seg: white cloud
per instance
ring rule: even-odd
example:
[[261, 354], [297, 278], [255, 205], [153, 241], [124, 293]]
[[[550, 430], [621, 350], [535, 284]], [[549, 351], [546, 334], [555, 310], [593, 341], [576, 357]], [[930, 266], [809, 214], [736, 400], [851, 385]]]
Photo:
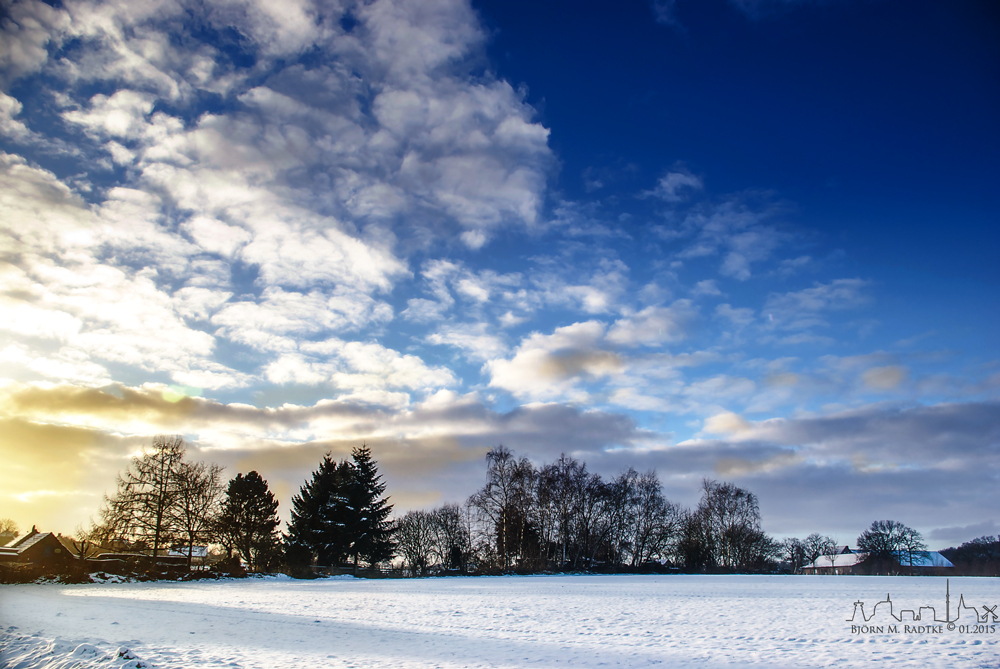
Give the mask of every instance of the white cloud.
[[491, 373], [490, 386], [504, 389], [516, 396], [540, 399], [551, 399], [567, 396], [573, 399], [581, 399], [586, 396], [576, 387], [579, 380], [591, 378], [598, 378], [621, 372], [625, 366], [618, 354], [599, 348], [605, 332], [605, 324], [595, 321], [587, 321], [556, 329], [551, 335], [535, 333], [524, 339], [510, 360], [494, 360], [487, 362], [484, 368]]
[[[323, 332], [356, 330], [368, 325], [385, 323], [392, 319], [391, 307], [366, 295], [342, 288], [329, 292], [315, 290], [305, 293], [284, 290], [279, 287], [272, 287], [264, 290], [259, 301], [247, 301], [233, 302], [225, 306], [212, 317], [212, 323], [221, 327], [217, 334], [265, 350], [274, 345], [278, 351], [285, 350], [294, 345], [290, 336], [308, 336]], [[265, 335], [278, 335], [274, 339]]]
[[868, 283], [862, 279], [838, 279], [826, 284], [817, 283], [811, 288], [783, 294], [772, 293], [765, 304], [764, 311], [772, 316], [776, 327], [787, 329], [798, 330], [827, 325], [825, 314], [834, 311], [840, 311], [857, 308], [868, 303], [871, 299], [863, 292]]
[[690, 191], [703, 189], [702, 179], [686, 172], [674, 171], [662, 176], [653, 190], [644, 192], [644, 195], [656, 197], [666, 202], [675, 203], [686, 200]]
[[721, 296], [722, 293], [718, 287], [715, 280], [710, 279], [708, 280], [703, 280], [696, 283], [694, 288], [691, 291], [692, 296], [696, 297], [703, 296]]
[[470, 360], [485, 361], [504, 355], [507, 351], [507, 347], [502, 338], [490, 332], [490, 328], [484, 322], [475, 324], [445, 325], [439, 327], [426, 338], [428, 342], [435, 345], [447, 345], [461, 350]]
[[676, 257], [683, 260], [722, 255], [719, 273], [744, 282], [752, 276], [754, 265], [769, 259], [789, 236], [772, 225], [765, 224], [767, 220], [781, 211], [781, 207], [765, 201], [753, 206], [754, 197], [753, 193], [729, 198], [719, 203], [704, 203], [694, 208], [681, 219], [680, 224], [672, 228], [659, 228], [660, 236], [669, 241], [686, 240]]
[[608, 332], [607, 339], [610, 343], [632, 347], [641, 345], [655, 346], [678, 341], [685, 337], [695, 316], [695, 311], [689, 300], [678, 300], [669, 307], [650, 306], [631, 316], [617, 320]]
[[726, 303], [717, 306], [715, 311], [717, 316], [728, 320], [734, 324], [741, 327], [751, 324], [755, 318], [753, 310], [748, 308], [733, 308], [730, 304]]

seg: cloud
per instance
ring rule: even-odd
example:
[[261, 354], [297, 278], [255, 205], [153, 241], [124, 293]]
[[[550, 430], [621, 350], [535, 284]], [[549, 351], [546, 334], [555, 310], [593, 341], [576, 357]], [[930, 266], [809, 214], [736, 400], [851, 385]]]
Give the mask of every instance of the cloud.
[[906, 379], [908, 375], [906, 368], [899, 366], [888, 366], [884, 367], [876, 367], [865, 371], [862, 375], [862, 380], [866, 387], [875, 390], [891, 390], [896, 388], [902, 384]]
[[[395, 499], [408, 499], [417, 506], [438, 501], [447, 489], [446, 501], [461, 501], [478, 487], [483, 470], [482, 458], [488, 448], [504, 442], [539, 461], [552, 459], [565, 450], [586, 458], [605, 449], [639, 446], [655, 438], [624, 415], [595, 411], [585, 411], [557, 404], [535, 404], [500, 413], [489, 408], [477, 395], [441, 390], [410, 406], [388, 406], [356, 401], [323, 401], [310, 406], [257, 407], [196, 397], [167, 398], [162, 387], [135, 388], [118, 385], [101, 390], [67, 385], [45, 387], [9, 384], [0, 388], [0, 455], [7, 466], [0, 473], [0, 501], [18, 520], [67, 533], [98, 510], [101, 494], [114, 488], [114, 474], [157, 432], [187, 434], [192, 459], [207, 459], [226, 466], [227, 477], [256, 468], [279, 493], [281, 514], [287, 514], [290, 498], [329, 449], [338, 459], [365, 440], [373, 449]], [[38, 493], [47, 490], [77, 491], [61, 498]], [[63, 425], [42, 424], [37, 420], [59, 420]]]
[[852, 279], [837, 279], [827, 284], [817, 283], [811, 288], [783, 294], [771, 293], [764, 306], [764, 311], [772, 316], [776, 327], [789, 330], [800, 330], [829, 325], [825, 313], [853, 309], [869, 304], [871, 299], [864, 291], [869, 282], [857, 278]]
[[927, 538], [936, 542], [947, 542], [953, 546], [957, 546], [967, 541], [984, 536], [995, 536], [1000, 534], [1000, 525], [991, 518], [986, 521], [964, 526], [953, 526], [936, 528], [927, 534]]
[[704, 421], [703, 431], [710, 434], [724, 435], [737, 434], [749, 428], [750, 424], [742, 417], [732, 412], [724, 412], [710, 417]]
[[581, 378], [599, 378], [623, 370], [623, 362], [617, 354], [598, 347], [605, 334], [605, 325], [597, 321], [588, 321], [558, 328], [550, 335], [535, 333], [523, 340], [510, 360], [490, 360], [484, 367], [491, 375], [490, 386], [504, 389], [519, 397], [550, 399], [568, 395], [579, 399], [585, 396], [575, 387]]
[[[667, 242], [682, 242], [682, 248], [674, 255], [681, 261], [717, 256], [721, 256], [719, 274], [744, 281], [753, 275], [754, 265], [769, 259], [777, 249], [791, 238], [790, 234], [766, 222], [784, 211], [785, 206], [770, 202], [766, 194], [745, 193], [731, 196], [720, 202], [703, 202], [689, 210], [670, 227], [660, 226], [654, 229]], [[678, 178], [678, 187], [685, 182]]]
[[819, 4], [828, 0], [730, 0], [731, 4], [751, 19], [757, 20], [794, 7], [809, 4]]
[[687, 199], [689, 191], [703, 189], [703, 183], [701, 178], [686, 172], [674, 171], [668, 173], [661, 177], [653, 190], [643, 192], [645, 196], [655, 197], [669, 203], [676, 203]]
[[655, 346], [678, 341], [685, 338], [695, 317], [695, 312], [689, 300], [678, 300], [669, 307], [650, 306], [629, 317], [620, 319], [613, 324], [606, 337], [608, 341], [614, 344], [631, 347], [642, 345]]
[[711, 466], [758, 492], [767, 524], [792, 532], [808, 533], [807, 518], [823, 517], [825, 527], [851, 533], [843, 539], [848, 543], [876, 517], [892, 517], [926, 532], [961, 518], [985, 523], [996, 503], [995, 468], [1000, 462], [1000, 423], [997, 402], [969, 403], [906, 407], [872, 405], [815, 418], [782, 419], [748, 422], [725, 414], [710, 424], [728, 438], [721, 440], [692, 440], [680, 443], [678, 452], [661, 454], [661, 464], [676, 472]]
[[486, 323], [475, 323], [477, 324], [443, 325], [427, 336], [427, 340], [430, 344], [451, 346], [460, 350], [468, 359], [481, 362], [496, 358], [506, 353], [507, 347], [502, 338], [490, 333]]
[[696, 297], [705, 296], [721, 296], [722, 293], [718, 287], [715, 280], [710, 279], [697, 282], [691, 292], [692, 296]]
[[[165, 1], [117, 7], [83, 0], [58, 9], [30, 0], [13, 5], [5, 22], [0, 59], [6, 74], [53, 100], [59, 127], [24, 112], [22, 101], [5, 92], [0, 101], [0, 123], [20, 139], [65, 134], [98, 185], [85, 201], [66, 178], [33, 166], [20, 156], [3, 154], [0, 169], [5, 253], [16, 262], [7, 273], [29, 290], [8, 291], [0, 305], [17, 318], [0, 347], [18, 378], [108, 382], [110, 374], [217, 389], [264, 383], [332, 384], [352, 394], [396, 392], [391, 401], [410, 401], [393, 389], [433, 389], [456, 382], [453, 374], [386, 348], [357, 342], [320, 353], [314, 344], [382, 326], [396, 318], [385, 296], [411, 276], [404, 254], [423, 248], [446, 230], [478, 249], [502, 226], [535, 226], [553, 161], [545, 129], [520, 91], [489, 74], [470, 73], [487, 39], [471, 6], [463, 0], [381, 0], [361, 5], [294, 3], [278, 11], [266, 3], [228, 1], [205, 6]], [[430, 260], [424, 271], [436, 299], [413, 298], [403, 316], [416, 321], [439, 319], [456, 300], [482, 306], [504, 302], [508, 325], [519, 319], [514, 290], [522, 278], [456, 266], [453, 276]], [[480, 336], [478, 359], [499, 353], [498, 338]], [[256, 352], [228, 365], [215, 360], [243, 347]], [[593, 293], [576, 299], [604, 310], [608, 300]], [[357, 24], [348, 32], [339, 21], [349, 11]], [[32, 350], [42, 340], [48, 351]]]
[[726, 319], [738, 326], [746, 326], [750, 324], [756, 319], [753, 310], [748, 308], [734, 308], [729, 303], [717, 305], [715, 312], [718, 317]]
[[651, 7], [655, 21], [661, 24], [670, 26], [679, 27], [680, 25], [677, 21], [675, 14], [676, 0], [652, 0]]

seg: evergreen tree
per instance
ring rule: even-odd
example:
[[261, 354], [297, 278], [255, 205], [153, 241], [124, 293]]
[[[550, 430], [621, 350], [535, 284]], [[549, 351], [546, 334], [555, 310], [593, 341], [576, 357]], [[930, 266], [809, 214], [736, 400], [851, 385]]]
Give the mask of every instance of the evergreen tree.
[[267, 482], [255, 471], [251, 471], [245, 477], [240, 473], [228, 483], [217, 527], [222, 541], [230, 553], [234, 550], [253, 572], [265, 570], [276, 555], [279, 544], [277, 527], [280, 522], [277, 513], [278, 502], [269, 488]]
[[388, 519], [393, 508], [386, 497], [382, 497], [386, 487], [377, 469], [377, 465], [371, 456], [371, 452], [366, 444], [359, 448], [355, 448], [352, 453], [354, 480], [349, 492], [345, 519], [351, 540], [351, 552], [354, 558], [355, 573], [360, 558], [372, 565], [391, 559], [395, 546], [392, 538], [393, 532], [392, 522]]
[[292, 500], [291, 521], [288, 528], [286, 555], [299, 557], [306, 551], [323, 566], [334, 566], [339, 563], [349, 554], [352, 543], [348, 527], [351, 523], [347, 506], [354, 479], [353, 467], [347, 460], [337, 463], [328, 452], [321, 461], [319, 469], [313, 472], [311, 480], [306, 482]]

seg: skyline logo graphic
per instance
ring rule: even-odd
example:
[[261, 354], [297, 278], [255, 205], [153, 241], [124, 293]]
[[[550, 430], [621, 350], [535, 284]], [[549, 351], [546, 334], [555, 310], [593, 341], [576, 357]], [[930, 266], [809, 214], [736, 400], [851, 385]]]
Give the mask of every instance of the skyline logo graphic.
[[[852, 633], [928, 633], [933, 634], [957, 630], [962, 633], [994, 634], [997, 626], [990, 623], [1000, 622], [996, 604], [992, 605], [984, 604], [979, 608], [966, 603], [964, 594], [960, 594], [954, 615], [951, 608], [950, 591], [950, 578], [946, 582], [945, 607], [943, 619], [935, 606], [926, 605], [913, 609], [902, 609], [897, 612], [888, 592], [885, 599], [875, 603], [870, 612], [866, 612], [866, 602], [859, 600], [854, 603], [854, 610], [847, 622], [856, 623], [851, 626]], [[922, 625], [904, 625], [901, 631], [897, 625], [868, 625], [880, 612], [887, 615], [893, 621], [899, 623], [925, 623]]]

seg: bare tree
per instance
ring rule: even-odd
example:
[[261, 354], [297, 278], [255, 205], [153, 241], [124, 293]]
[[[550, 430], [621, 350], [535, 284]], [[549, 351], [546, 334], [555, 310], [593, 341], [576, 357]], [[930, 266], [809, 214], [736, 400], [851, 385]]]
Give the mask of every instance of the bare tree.
[[422, 576], [426, 574], [434, 548], [433, 514], [424, 511], [411, 510], [396, 522], [395, 538], [397, 543], [397, 551], [401, 553], [413, 576]]
[[803, 549], [805, 553], [805, 559], [807, 563], [812, 563], [821, 556], [831, 554], [835, 549], [835, 542], [832, 538], [816, 533], [812, 533], [803, 541]]
[[761, 530], [759, 505], [755, 494], [729, 483], [720, 483], [706, 479], [703, 482], [703, 494], [696, 513], [701, 516], [703, 528], [708, 535], [707, 548], [712, 553], [715, 564], [723, 567], [744, 569], [749, 568], [758, 568], [774, 558], [781, 548]]
[[631, 565], [635, 567], [665, 556], [679, 529], [680, 521], [680, 513], [677, 506], [667, 501], [663, 495], [661, 485], [656, 472], [651, 470], [638, 477], [632, 502], [631, 517], [632, 537], [631, 544], [632, 548]]
[[869, 567], [879, 571], [884, 568], [888, 571], [896, 568], [902, 563], [900, 554], [904, 551], [908, 553], [911, 572], [913, 553], [926, 549], [920, 533], [895, 520], [883, 520], [873, 522], [858, 538], [857, 542], [859, 551], [865, 556], [864, 561]]
[[756, 496], [749, 492], [730, 483], [720, 483], [706, 479], [703, 482], [703, 493], [699, 508], [713, 536], [716, 549], [716, 561], [721, 567], [739, 567], [738, 551], [740, 542], [746, 539], [747, 530], [759, 529], [760, 517], [759, 508]]
[[927, 551], [927, 546], [923, 541], [921, 533], [911, 528], [905, 526], [901, 532], [899, 544], [901, 550], [905, 550], [908, 555], [910, 571], [912, 575], [913, 563], [913, 556], [914, 552]]
[[612, 480], [608, 485], [606, 491], [608, 498], [608, 562], [620, 565], [630, 561], [632, 553], [632, 530], [633, 520], [631, 512], [636, 500], [636, 490], [639, 474], [631, 467]]
[[99, 521], [87, 534], [87, 540], [113, 546], [117, 549], [159, 555], [165, 549], [177, 543], [187, 547], [189, 567], [194, 544], [200, 541], [208, 542], [221, 491], [219, 466], [185, 461], [186, 448], [182, 437], [159, 435], [153, 438], [151, 447], [132, 459], [129, 467], [118, 476], [116, 493], [105, 497]]
[[512, 513], [516, 507], [515, 503], [520, 492], [519, 464], [510, 450], [501, 444], [491, 449], [486, 455], [487, 467], [487, 481], [484, 487], [470, 497], [469, 502], [491, 525], [495, 540], [497, 556], [502, 569], [506, 569], [509, 564], [510, 549], [508, 545], [512, 528]]
[[583, 495], [583, 487], [587, 478], [586, 465], [563, 453], [557, 461], [542, 468], [539, 481], [539, 507], [551, 509], [557, 538], [556, 543], [560, 549], [559, 564], [564, 567], [567, 563], [567, 554], [572, 548], [574, 523], [579, 514]]
[[182, 461], [175, 472], [176, 482], [176, 499], [173, 510], [175, 525], [178, 539], [183, 539], [183, 543], [187, 550], [187, 565], [190, 570], [195, 544], [203, 542], [207, 545], [213, 534], [214, 523], [219, 514], [222, 491], [221, 474], [222, 468], [215, 464], [193, 463]]
[[6, 545], [15, 539], [19, 536], [19, 529], [17, 523], [11, 519], [5, 518], [0, 518], [0, 546]]
[[806, 557], [805, 545], [803, 541], [794, 537], [784, 539], [781, 543], [782, 559], [787, 562], [792, 573], [795, 573], [804, 565]]
[[440, 564], [448, 568], [465, 570], [468, 557], [471, 550], [471, 539], [470, 530], [467, 520], [467, 513], [463, 513], [463, 509], [456, 504], [447, 504], [433, 511], [431, 521], [431, 530], [434, 537], [433, 546], [434, 555]]
[[581, 557], [585, 558], [587, 568], [593, 566], [601, 546], [605, 544], [612, 525], [610, 521], [610, 498], [607, 485], [598, 474], [594, 473], [586, 476], [581, 486], [581, 497], [577, 519], [577, 552], [574, 558], [574, 566], [578, 567]]
[[118, 477], [117, 492], [110, 497], [105, 496], [98, 532], [103, 540], [120, 543], [123, 548], [149, 553], [154, 556], [171, 543], [177, 529], [174, 511], [180, 495], [178, 474], [183, 462], [185, 450], [183, 437], [158, 435], [153, 439], [152, 448], [133, 458], [128, 469]]

